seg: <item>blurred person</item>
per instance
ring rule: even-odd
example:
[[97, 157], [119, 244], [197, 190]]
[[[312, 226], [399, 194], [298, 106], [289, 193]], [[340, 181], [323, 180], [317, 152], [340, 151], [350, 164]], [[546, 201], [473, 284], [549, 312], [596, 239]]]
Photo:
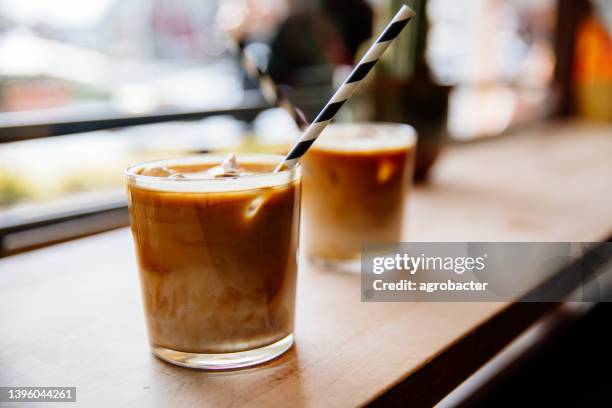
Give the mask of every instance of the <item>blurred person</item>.
[[[353, 64], [355, 55], [360, 45], [372, 35], [373, 12], [364, 0], [321, 0], [320, 4], [316, 5], [309, 1], [296, 1], [289, 5], [287, 16], [280, 23], [276, 32], [272, 33], [270, 40], [271, 56], [268, 67], [271, 76], [279, 83], [295, 85], [312, 83], [327, 84], [331, 83], [331, 70], [328, 65]], [[253, 32], [242, 29], [244, 35], [251, 38], [255, 36]]]

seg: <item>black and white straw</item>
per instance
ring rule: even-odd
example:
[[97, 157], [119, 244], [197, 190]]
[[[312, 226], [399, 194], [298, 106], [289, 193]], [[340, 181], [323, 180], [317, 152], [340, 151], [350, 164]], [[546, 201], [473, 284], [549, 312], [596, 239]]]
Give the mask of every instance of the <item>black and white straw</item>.
[[415, 14], [410, 7], [403, 5], [351, 72], [342, 84], [336, 91], [330, 100], [304, 132], [302, 136], [284, 159], [278, 166], [275, 171], [279, 171], [285, 168], [293, 168], [300, 159], [306, 152], [323, 130], [330, 122], [342, 106], [357, 88], [391, 43], [400, 33]]
[[245, 51], [245, 46], [243, 41], [238, 40], [234, 40], [234, 45], [239, 56], [242, 67], [250, 78], [257, 83], [259, 90], [266, 102], [272, 106], [279, 107], [287, 111], [299, 129], [303, 131], [307, 128], [308, 122], [301, 110], [294, 106], [282, 90], [277, 85], [267, 72], [263, 70], [249, 57]]

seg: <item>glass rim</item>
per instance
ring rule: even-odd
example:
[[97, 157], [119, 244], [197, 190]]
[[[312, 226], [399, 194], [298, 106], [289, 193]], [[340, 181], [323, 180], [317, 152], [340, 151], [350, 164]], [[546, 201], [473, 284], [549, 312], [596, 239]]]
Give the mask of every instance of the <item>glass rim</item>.
[[[271, 171], [238, 176], [215, 178], [194, 177], [190, 178], [172, 178], [138, 174], [137, 171], [151, 167], [160, 167], [195, 164], [221, 164], [227, 157], [228, 153], [205, 153], [201, 154], [146, 161], [132, 165], [126, 168], [125, 173], [130, 183], [142, 188], [158, 191], [191, 192], [235, 191], [286, 185], [298, 179], [301, 173], [301, 163], [290, 169], [285, 169], [277, 172]], [[237, 161], [245, 163], [278, 164], [284, 159], [283, 155], [260, 153], [236, 153]]]
[[[325, 129], [321, 135], [321, 139], [318, 144], [316, 142], [311, 148], [321, 150], [335, 150], [350, 153], [356, 153], [370, 151], [380, 151], [393, 150], [399, 148], [412, 148], [416, 147], [418, 137], [415, 128], [409, 124], [397, 122], [380, 122], [358, 121], [356, 122], [336, 122], [332, 123]], [[373, 129], [376, 133], [387, 130], [391, 130], [396, 133], [389, 138], [400, 136], [402, 139], [401, 143], [396, 143], [380, 146], [373, 145], [360, 148], [353, 148], [349, 145], [340, 144], [336, 145], [323, 141], [328, 137], [332, 136], [339, 137], [333, 134], [337, 132], [347, 132], [346, 136], [341, 134], [339, 138], [348, 140], [357, 138], [352, 137], [351, 129], [367, 127]]]

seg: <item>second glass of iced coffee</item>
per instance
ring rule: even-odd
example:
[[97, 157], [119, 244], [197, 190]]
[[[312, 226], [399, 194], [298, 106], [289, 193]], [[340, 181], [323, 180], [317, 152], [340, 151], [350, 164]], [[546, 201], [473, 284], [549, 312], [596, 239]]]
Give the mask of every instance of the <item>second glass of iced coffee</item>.
[[310, 262], [336, 270], [359, 272], [361, 248], [364, 243], [395, 243], [401, 241], [403, 237], [406, 198], [411, 187], [415, 159], [416, 133], [410, 125], [385, 123], [349, 123], [329, 125], [303, 158], [303, 222], [302, 247], [306, 257]]

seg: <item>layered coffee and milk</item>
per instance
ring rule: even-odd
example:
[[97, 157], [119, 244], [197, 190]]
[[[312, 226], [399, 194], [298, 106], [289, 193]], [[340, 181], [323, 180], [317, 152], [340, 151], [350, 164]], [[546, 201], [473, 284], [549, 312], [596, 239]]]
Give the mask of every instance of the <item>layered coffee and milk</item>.
[[294, 325], [300, 190], [299, 170], [271, 173], [281, 158], [276, 156], [254, 155], [225, 160], [216, 155], [206, 155], [185, 160], [166, 161], [135, 167], [128, 171], [130, 217], [136, 247], [149, 336], [152, 347], [190, 353], [229, 353], [255, 349], [272, 344], [292, 334]]
[[308, 258], [330, 263], [358, 259], [362, 243], [391, 243], [401, 241], [404, 225], [405, 199], [411, 184], [415, 155], [415, 137], [413, 129], [407, 125], [389, 124], [343, 124], [329, 126], [317, 140], [303, 158], [303, 236], [302, 245]]

